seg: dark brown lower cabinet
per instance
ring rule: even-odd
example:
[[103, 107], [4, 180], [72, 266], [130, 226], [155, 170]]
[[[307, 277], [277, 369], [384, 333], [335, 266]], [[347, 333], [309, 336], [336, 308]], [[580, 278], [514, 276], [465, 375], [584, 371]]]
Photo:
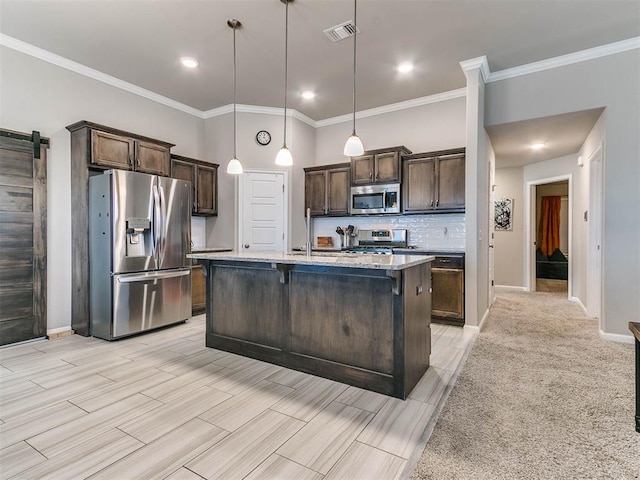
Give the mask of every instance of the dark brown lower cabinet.
[[432, 269], [432, 321], [435, 323], [442, 323], [460, 326], [464, 325], [464, 256], [436, 256]]
[[22, 134], [6, 130], [0, 130], [0, 344], [4, 345], [46, 336], [46, 246], [47, 230], [46, 153], [47, 139], [40, 139], [39, 134]]
[[202, 265], [192, 265], [192, 315], [204, 314], [206, 310], [206, 299], [205, 295], [206, 289], [206, 281]]

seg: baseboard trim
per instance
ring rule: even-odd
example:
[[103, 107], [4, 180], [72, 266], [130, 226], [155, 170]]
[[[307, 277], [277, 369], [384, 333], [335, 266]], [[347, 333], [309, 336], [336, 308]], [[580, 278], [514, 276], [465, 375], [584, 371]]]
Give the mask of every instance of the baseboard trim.
[[603, 340], [621, 343], [633, 344], [635, 339], [634, 335], [627, 335], [615, 334], [607, 333], [599, 329], [599, 335]]
[[510, 290], [527, 291], [527, 288], [525, 287], [520, 286], [500, 285], [495, 285], [495, 288], [508, 289]]
[[64, 327], [52, 329], [48, 329], [47, 332], [47, 338], [51, 340], [74, 334], [75, 332], [76, 331], [72, 330], [70, 326], [68, 327]]
[[570, 297], [569, 300], [574, 303], [577, 303], [581, 308], [585, 314], [586, 316], [587, 312], [587, 309], [578, 297]]
[[477, 334], [479, 334], [480, 330], [480, 327], [478, 326], [464, 325], [463, 328], [465, 330], [472, 331], [476, 333]]

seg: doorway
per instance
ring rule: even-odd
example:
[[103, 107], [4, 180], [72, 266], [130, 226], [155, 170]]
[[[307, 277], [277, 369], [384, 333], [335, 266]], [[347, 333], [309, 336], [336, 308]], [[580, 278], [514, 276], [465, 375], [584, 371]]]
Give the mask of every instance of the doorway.
[[287, 237], [286, 219], [288, 218], [287, 207], [287, 172], [280, 172], [253, 170], [246, 170], [239, 179], [239, 202], [238, 251], [286, 251]]
[[571, 174], [556, 177], [527, 182], [527, 232], [525, 238], [528, 246], [525, 250], [528, 285], [526, 286], [528, 291], [541, 291], [558, 293], [571, 299], [571, 273], [572, 257], [570, 249], [572, 244], [572, 192]]

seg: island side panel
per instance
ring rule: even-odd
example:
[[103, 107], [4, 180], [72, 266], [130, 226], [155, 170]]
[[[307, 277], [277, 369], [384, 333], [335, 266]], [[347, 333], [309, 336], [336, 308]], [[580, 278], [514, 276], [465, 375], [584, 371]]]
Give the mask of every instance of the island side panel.
[[393, 373], [393, 325], [391, 320], [393, 313], [391, 280], [384, 277], [351, 276], [318, 272], [298, 272], [294, 270], [291, 275], [290, 309], [291, 315], [291, 352], [332, 361], [390, 375]]
[[[282, 283], [283, 274], [269, 264], [224, 265], [210, 264], [207, 282], [208, 296], [211, 300], [207, 307], [207, 346], [229, 350], [229, 342], [239, 346], [232, 340], [239, 340], [277, 349], [281, 349], [283, 344], [283, 332], [287, 315], [285, 311], [285, 294], [286, 284]], [[245, 353], [234, 348], [240, 354]]]
[[403, 387], [405, 399], [428, 369], [431, 349], [431, 262], [410, 268], [403, 271], [404, 334], [404, 368]]

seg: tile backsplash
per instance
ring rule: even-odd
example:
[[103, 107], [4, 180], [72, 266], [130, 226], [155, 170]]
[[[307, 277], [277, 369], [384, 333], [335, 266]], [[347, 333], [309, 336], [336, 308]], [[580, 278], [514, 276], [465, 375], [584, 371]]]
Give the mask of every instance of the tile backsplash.
[[340, 236], [336, 233], [336, 229], [339, 225], [344, 228], [348, 225], [352, 225], [359, 229], [394, 228], [408, 230], [408, 244], [423, 248], [435, 250], [440, 249], [465, 249], [465, 214], [433, 214], [429, 215], [381, 216], [324, 217], [313, 218], [314, 236], [314, 246], [316, 242], [315, 238], [319, 236], [332, 236], [334, 246], [340, 247]]

